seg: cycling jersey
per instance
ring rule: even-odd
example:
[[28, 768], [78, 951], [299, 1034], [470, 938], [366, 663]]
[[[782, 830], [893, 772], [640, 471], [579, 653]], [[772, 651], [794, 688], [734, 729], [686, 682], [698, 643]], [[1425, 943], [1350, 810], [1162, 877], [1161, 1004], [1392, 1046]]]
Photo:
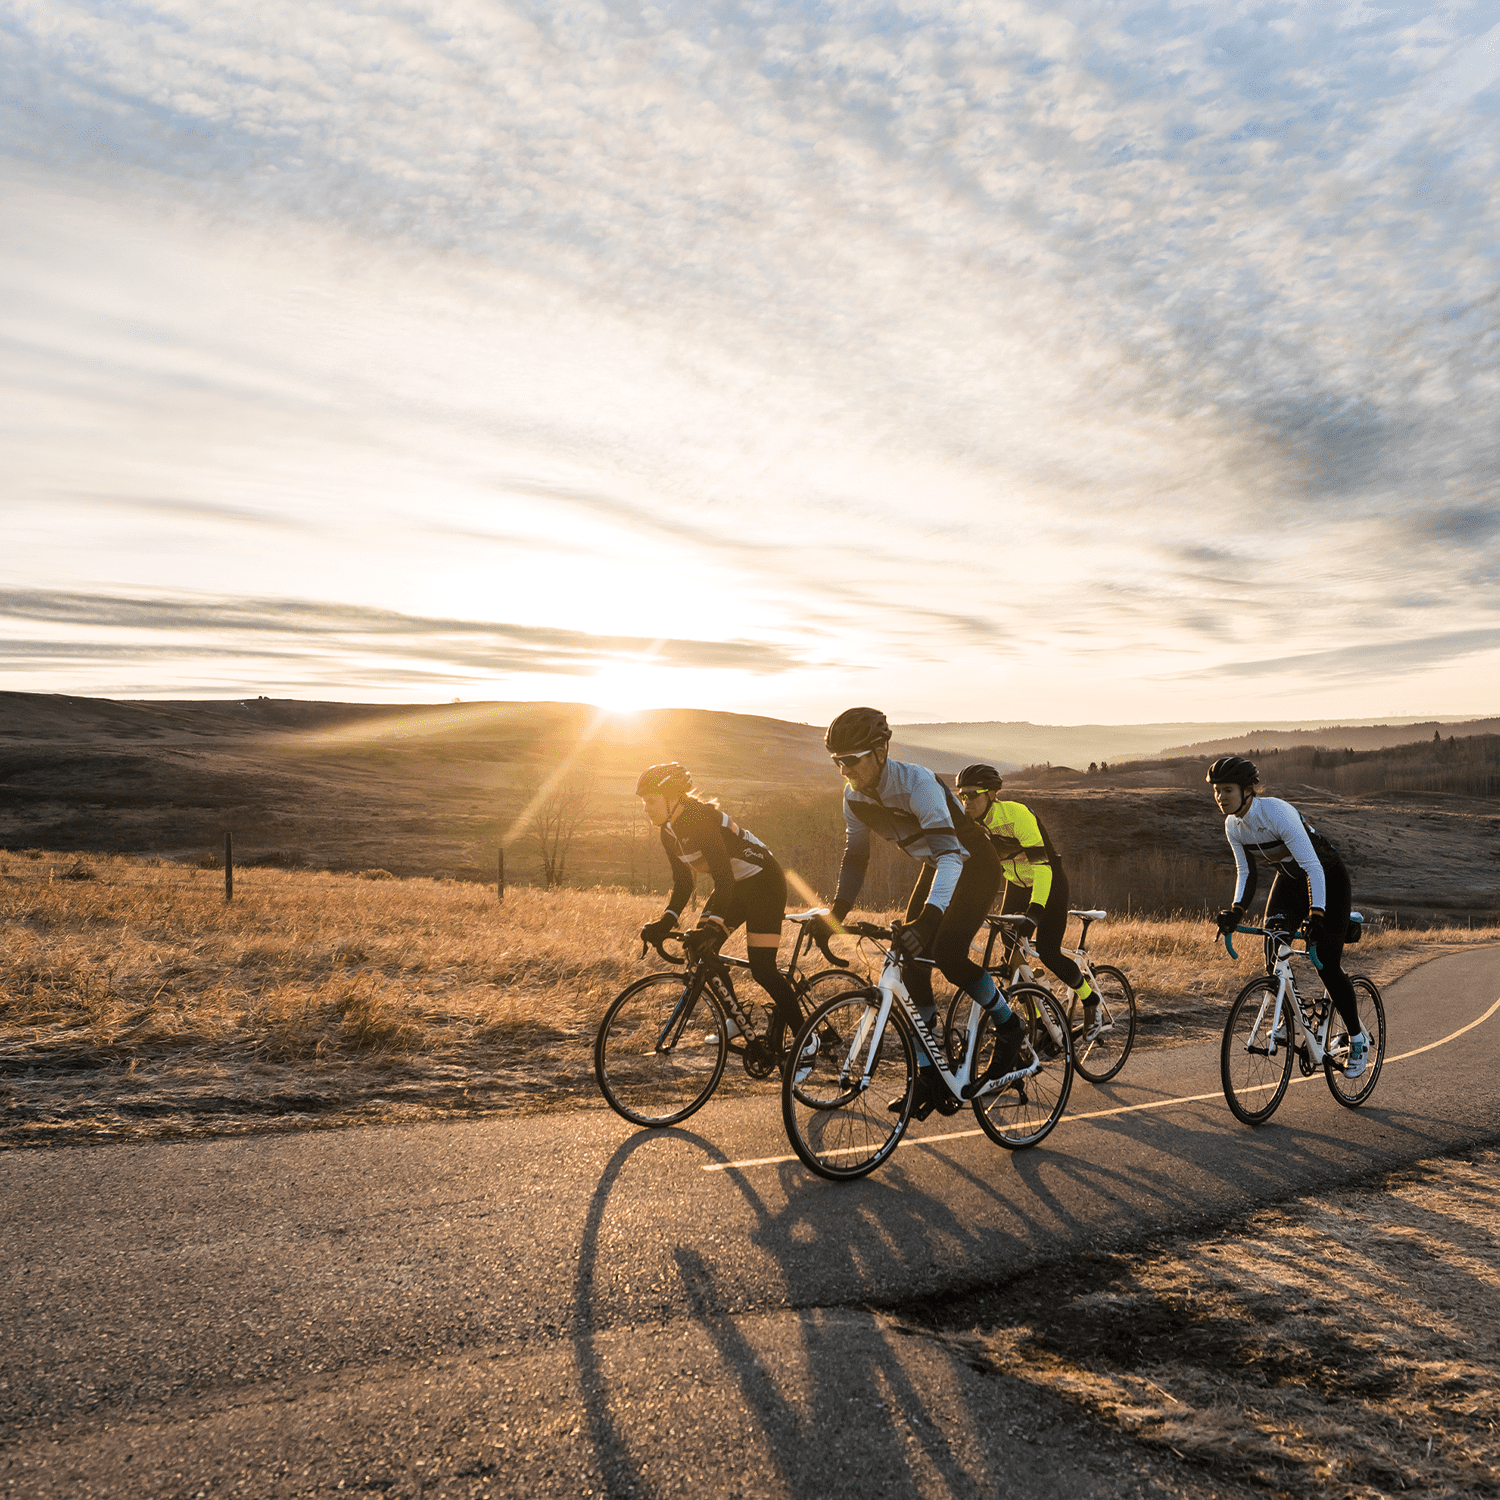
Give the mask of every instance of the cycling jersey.
[[1300, 876], [1307, 883], [1310, 907], [1326, 910], [1327, 896], [1324, 862], [1337, 863], [1339, 858], [1329, 842], [1307, 823], [1292, 805], [1280, 799], [1256, 795], [1245, 815], [1228, 815], [1225, 819], [1225, 834], [1235, 857], [1237, 880], [1233, 905], [1246, 907], [1257, 889], [1256, 855], [1290, 878]]
[[934, 870], [930, 887], [925, 902], [946, 911], [973, 841], [983, 837], [933, 772], [915, 764], [887, 760], [875, 789], [867, 794], [847, 784], [844, 796], [846, 842], [835, 899], [852, 907], [862, 886], [868, 866], [872, 831]]
[[715, 886], [703, 909], [703, 915], [723, 916], [734, 896], [736, 883], [754, 878], [776, 861], [768, 847], [717, 807], [691, 798], [684, 798], [681, 811], [661, 828], [661, 841], [673, 870], [673, 886], [667, 913], [677, 920], [693, 893], [695, 872], [711, 875]]
[[1022, 803], [996, 799], [980, 822], [1000, 857], [1007, 883], [1031, 888], [1030, 901], [1043, 906], [1047, 905], [1054, 878], [1062, 875], [1061, 865], [1044, 827], [1034, 813]]

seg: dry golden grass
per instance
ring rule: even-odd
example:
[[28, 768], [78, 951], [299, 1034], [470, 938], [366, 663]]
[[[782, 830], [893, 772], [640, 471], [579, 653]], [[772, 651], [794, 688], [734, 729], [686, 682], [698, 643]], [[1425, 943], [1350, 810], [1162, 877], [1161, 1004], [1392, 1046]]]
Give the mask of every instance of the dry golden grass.
[[[639, 962], [635, 931], [660, 911], [661, 897], [610, 890], [510, 888], [502, 905], [491, 889], [467, 883], [257, 869], [237, 872], [234, 901], [226, 905], [219, 872], [116, 857], [0, 852], [0, 1096], [8, 1106], [1, 1141], [45, 1141], [423, 1117], [594, 1101], [589, 1047], [601, 1010], [626, 982], [657, 964]], [[1255, 945], [1249, 940], [1238, 968], [1216, 952], [1203, 920], [1135, 921], [1098, 923], [1091, 947], [1129, 972], [1142, 999], [1144, 1044], [1193, 1034], [1194, 1020], [1217, 1026], [1225, 999], [1256, 966]], [[1386, 934], [1359, 945], [1359, 966], [1382, 979], [1456, 942], [1500, 939], [1493, 931]]]
[[1500, 1377], [1500, 1154], [1493, 1149], [1405, 1169], [1379, 1186], [1336, 1193], [1267, 1210], [1214, 1236], [1137, 1257], [1100, 1256], [1065, 1273], [1045, 1272], [934, 1319], [966, 1356], [1058, 1393], [1133, 1434], [1196, 1461], [1216, 1477], [1275, 1495], [1365, 1497], [1411, 1494], [1485, 1497], [1500, 1494], [1500, 1436], [1495, 1395]]

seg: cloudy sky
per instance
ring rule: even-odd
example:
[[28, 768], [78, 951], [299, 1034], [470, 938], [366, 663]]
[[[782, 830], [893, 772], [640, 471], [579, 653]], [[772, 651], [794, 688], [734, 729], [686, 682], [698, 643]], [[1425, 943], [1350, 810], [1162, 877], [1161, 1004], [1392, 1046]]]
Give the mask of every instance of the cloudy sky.
[[714, 706], [816, 721], [857, 700], [904, 718], [1117, 721], [1495, 713], [1500, 695], [1500, 4], [1279, 3], [790, 3], [629, 3], [0, 0], [1, 688], [122, 696], [301, 696], [375, 701], [513, 698]]

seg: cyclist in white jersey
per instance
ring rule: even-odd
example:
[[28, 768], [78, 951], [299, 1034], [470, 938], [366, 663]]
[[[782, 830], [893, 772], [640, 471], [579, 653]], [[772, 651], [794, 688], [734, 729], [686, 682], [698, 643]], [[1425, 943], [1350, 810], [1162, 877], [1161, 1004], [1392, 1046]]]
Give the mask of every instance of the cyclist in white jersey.
[[1275, 868], [1262, 926], [1293, 932], [1305, 921], [1307, 946], [1320, 963], [1323, 983], [1349, 1030], [1350, 1050], [1345, 1075], [1354, 1078], [1366, 1070], [1369, 1041], [1361, 1026], [1352, 984], [1340, 965], [1352, 905], [1350, 877], [1334, 847], [1287, 802], [1259, 794], [1259, 773], [1253, 761], [1229, 754], [1214, 760], [1206, 775], [1218, 807], [1225, 816], [1225, 832], [1236, 862], [1237, 876], [1233, 905], [1215, 917], [1221, 935], [1231, 932], [1240, 923], [1257, 887], [1256, 857]]
[[[867, 870], [872, 833], [894, 843], [922, 866], [897, 941], [907, 961], [902, 970], [909, 993], [930, 1028], [936, 1021], [930, 978], [932, 966], [988, 1010], [996, 1023], [996, 1045], [985, 1071], [966, 1087], [966, 1097], [1013, 1067], [1024, 1038], [1024, 1028], [987, 972], [969, 957], [970, 946], [1000, 887], [1001, 864], [989, 840], [930, 769], [888, 758], [891, 729], [883, 712], [865, 707], [848, 709], [830, 724], [824, 742], [846, 781], [844, 800], [846, 843], [831, 915], [840, 925], [858, 896]], [[947, 1114], [958, 1107], [919, 1046], [920, 1066], [913, 1116], [923, 1120], [935, 1107]], [[904, 1107], [904, 1097], [891, 1101], [892, 1111]]]

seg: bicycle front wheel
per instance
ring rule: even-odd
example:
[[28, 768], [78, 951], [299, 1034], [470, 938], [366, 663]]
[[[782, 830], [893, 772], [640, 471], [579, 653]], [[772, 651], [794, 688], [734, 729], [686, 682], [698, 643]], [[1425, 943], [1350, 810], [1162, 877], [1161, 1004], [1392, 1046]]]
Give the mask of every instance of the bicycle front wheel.
[[1123, 972], [1111, 966], [1101, 965], [1093, 969], [1094, 987], [1098, 996], [1100, 1032], [1093, 1040], [1081, 1035], [1075, 1038], [1075, 1067], [1080, 1076], [1095, 1084], [1107, 1082], [1120, 1072], [1132, 1048], [1136, 1026], [1136, 1001], [1132, 987]]
[[723, 1075], [728, 1051], [726, 1024], [721, 1010], [709, 990], [684, 975], [653, 974], [628, 987], [610, 1006], [600, 1026], [594, 1049], [595, 1076], [605, 1100], [625, 1119], [642, 1126], [666, 1126], [688, 1118], [708, 1100]]
[[783, 1078], [782, 1101], [785, 1127], [795, 1153], [810, 1170], [832, 1180], [851, 1180], [873, 1171], [896, 1149], [907, 1125], [915, 1086], [917, 1063], [915, 1042], [893, 1012], [880, 1027], [880, 991], [862, 988], [821, 1002], [797, 1034]]
[[[1002, 1090], [973, 1099], [972, 1106], [979, 1123], [990, 1138], [1008, 1149], [1024, 1149], [1038, 1144], [1051, 1132], [1064, 1112], [1072, 1084], [1074, 1068], [1073, 1050], [1064, 1013], [1050, 992], [1039, 985], [1019, 985], [1006, 992], [1009, 1003], [1025, 1024], [1026, 1038], [1016, 1067], [1027, 1069], [1023, 1076]], [[995, 1043], [995, 1021], [988, 1015], [982, 1017], [976, 1042], [976, 1078], [988, 1062]]]
[[1247, 984], [1233, 1002], [1225, 1027], [1221, 1049], [1221, 1079], [1226, 1100], [1237, 1119], [1252, 1126], [1269, 1119], [1281, 1102], [1289, 1083], [1293, 1058], [1291, 1002], [1284, 1004], [1280, 1036], [1271, 1037], [1279, 981], [1263, 976]]
[[1343, 1070], [1348, 1061], [1349, 1036], [1341, 1014], [1336, 1009], [1328, 1047], [1324, 1057], [1325, 1076], [1334, 1098], [1347, 1107], [1354, 1108], [1363, 1103], [1374, 1090], [1383, 1062], [1386, 1046], [1385, 1018], [1382, 999], [1376, 985], [1366, 977], [1351, 977], [1362, 1028], [1369, 1041], [1366, 1071], [1357, 1079], [1346, 1078]]

